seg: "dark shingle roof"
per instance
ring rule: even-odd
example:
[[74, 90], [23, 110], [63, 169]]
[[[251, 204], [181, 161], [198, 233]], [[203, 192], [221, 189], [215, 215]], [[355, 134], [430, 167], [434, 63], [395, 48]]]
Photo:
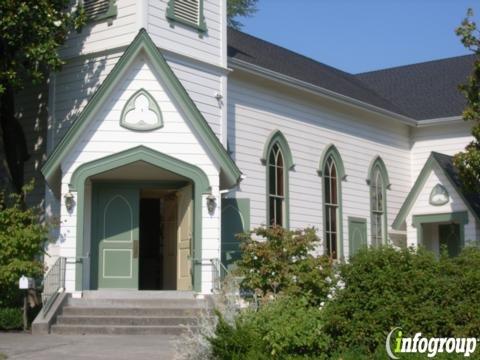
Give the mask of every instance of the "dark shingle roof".
[[465, 188], [462, 183], [458, 169], [454, 166], [453, 161], [453, 157], [443, 154], [435, 152], [432, 152], [432, 155], [443, 170], [460, 195], [464, 198], [465, 202], [466, 202], [478, 218], [480, 218], [480, 193], [469, 192], [465, 190]]
[[235, 59], [242, 60], [249, 63], [326, 89], [367, 103], [402, 115], [402, 110], [391, 103], [370, 89], [353, 75], [342, 71], [268, 42], [239, 31], [229, 28], [228, 31], [228, 56]]
[[460, 115], [465, 105], [465, 100], [458, 90], [458, 85], [465, 82], [472, 70], [474, 55], [469, 55], [388, 69], [354, 75], [337, 69], [268, 42], [236, 30], [228, 28], [228, 56], [291, 77], [399, 114], [407, 116], [417, 120], [440, 118]]
[[411, 117], [418, 120], [456, 116], [461, 114], [466, 104], [465, 96], [458, 91], [458, 85], [465, 82], [472, 71], [475, 55], [466, 55], [457, 57], [416, 64], [359, 74], [356, 76], [375, 91], [396, 105]]

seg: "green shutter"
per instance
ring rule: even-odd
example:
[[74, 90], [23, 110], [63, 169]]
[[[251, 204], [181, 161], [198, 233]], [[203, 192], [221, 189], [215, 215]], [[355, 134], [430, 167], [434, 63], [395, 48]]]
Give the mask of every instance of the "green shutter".
[[240, 258], [240, 242], [236, 237], [236, 235], [250, 230], [250, 199], [230, 199], [224, 198], [221, 203], [222, 211], [221, 238], [221, 262], [227, 267], [232, 266], [234, 262]]
[[366, 219], [349, 217], [348, 222], [349, 220], [349, 257], [353, 256], [362, 248], [368, 246], [367, 241], [367, 228]]

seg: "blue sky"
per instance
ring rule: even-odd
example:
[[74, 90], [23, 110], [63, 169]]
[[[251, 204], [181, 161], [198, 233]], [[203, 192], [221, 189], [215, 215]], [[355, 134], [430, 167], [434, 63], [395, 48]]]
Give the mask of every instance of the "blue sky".
[[480, 0], [258, 0], [258, 12], [251, 18], [239, 19], [244, 24], [243, 31], [282, 46], [343, 70], [355, 73], [466, 54], [469, 53], [460, 43], [454, 31], [465, 16], [467, 8], [472, 7], [476, 12], [475, 19], [480, 19]]

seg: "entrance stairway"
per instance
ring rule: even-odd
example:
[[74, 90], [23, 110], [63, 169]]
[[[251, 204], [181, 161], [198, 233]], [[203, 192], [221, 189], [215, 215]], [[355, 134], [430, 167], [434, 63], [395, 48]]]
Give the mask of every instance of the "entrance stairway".
[[159, 291], [85, 291], [81, 299], [70, 298], [57, 317], [56, 323], [51, 326], [51, 334], [128, 334], [133, 335], [154, 334], [177, 335], [186, 331], [186, 324], [191, 330], [196, 330], [197, 318], [202, 314], [209, 314], [209, 301], [195, 298], [193, 292]]

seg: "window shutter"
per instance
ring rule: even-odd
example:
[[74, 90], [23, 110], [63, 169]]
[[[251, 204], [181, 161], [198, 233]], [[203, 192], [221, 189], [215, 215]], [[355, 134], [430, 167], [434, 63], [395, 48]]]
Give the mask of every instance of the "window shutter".
[[83, 7], [86, 15], [88, 19], [97, 19], [106, 17], [115, 16], [116, 12], [115, 6], [113, 4], [113, 0], [83, 0]]
[[199, 15], [200, 17], [199, 10], [200, 10], [199, 5], [199, 0], [175, 0], [174, 5], [174, 10], [176, 19], [177, 18], [193, 24], [198, 25], [199, 23]]
[[206, 31], [206, 27], [203, 18], [203, 0], [170, 0], [167, 12], [167, 17], [171, 20], [195, 27], [196, 28], [201, 31]]

